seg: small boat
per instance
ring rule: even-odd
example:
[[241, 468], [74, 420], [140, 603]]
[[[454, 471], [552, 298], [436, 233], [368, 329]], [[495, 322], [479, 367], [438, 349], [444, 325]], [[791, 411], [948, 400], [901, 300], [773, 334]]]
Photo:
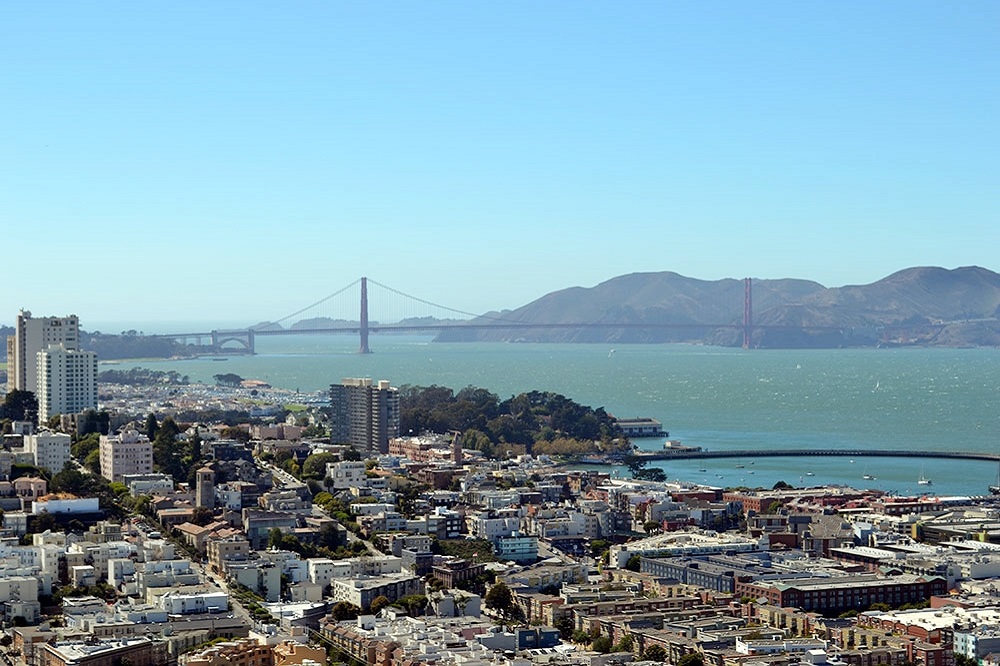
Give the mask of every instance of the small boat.
[[698, 472], [701, 473], [707, 472], [707, 469], [705, 468], [700, 468], [699, 467]]
[[808, 477], [815, 476], [814, 472], [810, 472], [812, 471], [805, 473], [805, 476], [810, 476]]
[[873, 475], [866, 473], [861, 477], [865, 480], [878, 480], [876, 479], [878, 478]]
[[930, 478], [926, 477], [922, 467], [921, 474], [917, 482], [919, 486], [920, 485], [932, 485], [932, 481]]

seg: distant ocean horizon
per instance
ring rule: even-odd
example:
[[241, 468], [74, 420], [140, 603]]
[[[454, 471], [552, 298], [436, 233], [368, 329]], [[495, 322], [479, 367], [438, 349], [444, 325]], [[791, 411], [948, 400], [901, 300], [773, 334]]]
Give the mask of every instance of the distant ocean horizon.
[[[661, 420], [673, 439], [710, 449], [895, 449], [901, 458], [770, 458], [659, 463], [670, 476], [719, 485], [768, 486], [780, 480], [797, 485], [827, 483], [873, 486], [900, 493], [985, 494], [988, 483], [997, 483], [998, 465], [981, 462], [906, 458], [907, 450], [1000, 452], [1000, 349], [905, 349], [749, 350], [681, 344], [647, 345], [504, 343], [434, 343], [429, 336], [377, 335], [371, 336], [372, 355], [359, 355], [357, 335], [311, 335], [257, 338], [257, 355], [177, 360], [122, 361], [101, 368], [138, 366], [179, 371], [194, 380], [212, 384], [215, 373], [233, 373], [304, 393], [323, 391], [346, 376], [389, 380], [395, 385], [441, 385], [457, 390], [470, 385], [488, 389], [503, 399], [530, 390], [555, 391], [589, 407], [602, 407], [618, 417], [648, 416]], [[635, 440], [643, 448], [661, 448], [663, 440]], [[933, 486], [917, 486], [920, 476], [932, 478]]]

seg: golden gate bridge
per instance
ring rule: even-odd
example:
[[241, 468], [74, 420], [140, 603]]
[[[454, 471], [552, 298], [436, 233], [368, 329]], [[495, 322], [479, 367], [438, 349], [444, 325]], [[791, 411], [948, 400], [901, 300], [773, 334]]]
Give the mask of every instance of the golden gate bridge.
[[[592, 329], [692, 329], [705, 331], [728, 329], [741, 334], [743, 348], [752, 347], [753, 331], [767, 329], [839, 331], [841, 327], [821, 326], [755, 325], [753, 321], [752, 278], [743, 278], [739, 295], [735, 293], [731, 320], [714, 323], [683, 321], [614, 321], [544, 322], [520, 320], [498, 314], [477, 314], [442, 305], [403, 292], [362, 276], [352, 283], [313, 303], [279, 319], [245, 328], [159, 334], [150, 337], [174, 339], [205, 354], [255, 354], [257, 337], [351, 333], [359, 335], [359, 354], [371, 353], [370, 334], [396, 332], [575, 330]], [[373, 305], [378, 313], [377, 319], [369, 315]], [[369, 284], [377, 289], [370, 291]]]

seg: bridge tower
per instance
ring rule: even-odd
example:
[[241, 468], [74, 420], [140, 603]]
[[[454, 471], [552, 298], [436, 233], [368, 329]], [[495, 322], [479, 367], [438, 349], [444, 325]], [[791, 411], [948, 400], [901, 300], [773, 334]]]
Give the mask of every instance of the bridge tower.
[[360, 343], [359, 354], [368, 354], [372, 353], [370, 349], [368, 340], [369, 332], [368, 305], [367, 278], [362, 276], [361, 281], [360, 327], [359, 325]]
[[752, 331], [752, 279], [748, 277], [744, 279], [744, 308], [743, 331], [743, 343], [742, 345], [744, 349], [749, 349], [751, 345]]

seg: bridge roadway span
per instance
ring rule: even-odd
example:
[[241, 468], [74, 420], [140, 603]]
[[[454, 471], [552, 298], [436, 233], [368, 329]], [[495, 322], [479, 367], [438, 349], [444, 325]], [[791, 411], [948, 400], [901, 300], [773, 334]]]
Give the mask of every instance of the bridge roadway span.
[[639, 452], [635, 454], [645, 460], [676, 460], [726, 458], [793, 457], [885, 457], [918, 458], [960, 459], [991, 461], [1000, 461], [1000, 453], [923, 451], [907, 451], [876, 449], [791, 449], [783, 450], [767, 449], [765, 450], [671, 451]]

